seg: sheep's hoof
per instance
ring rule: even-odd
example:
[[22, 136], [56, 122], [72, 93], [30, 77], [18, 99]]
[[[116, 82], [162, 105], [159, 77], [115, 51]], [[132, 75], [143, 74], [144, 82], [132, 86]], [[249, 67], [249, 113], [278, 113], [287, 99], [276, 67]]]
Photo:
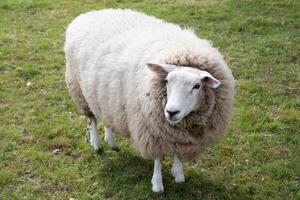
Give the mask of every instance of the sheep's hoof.
[[96, 153], [99, 155], [103, 155], [104, 153], [103, 149], [101, 148], [100, 148], [96, 150]]
[[163, 193], [164, 191], [164, 187], [161, 179], [160, 181], [156, 176], [154, 176], [151, 181], [152, 185], [152, 191], [156, 193]]
[[160, 185], [153, 185], [152, 187], [152, 191], [155, 193], [163, 193], [164, 192], [164, 188], [162, 184]]
[[111, 140], [107, 138], [104, 138], [104, 140], [106, 143], [110, 148], [110, 149], [114, 150], [117, 149], [117, 146], [114, 140]]
[[118, 151], [118, 147], [116, 145], [112, 145], [108, 144], [108, 145], [111, 150]]
[[115, 146], [116, 147], [111, 148], [111, 150], [118, 152], [121, 150], [119, 148]]
[[175, 182], [177, 183], [181, 183], [185, 182], [185, 178], [183, 174], [179, 174], [181, 175], [177, 175], [175, 178]]

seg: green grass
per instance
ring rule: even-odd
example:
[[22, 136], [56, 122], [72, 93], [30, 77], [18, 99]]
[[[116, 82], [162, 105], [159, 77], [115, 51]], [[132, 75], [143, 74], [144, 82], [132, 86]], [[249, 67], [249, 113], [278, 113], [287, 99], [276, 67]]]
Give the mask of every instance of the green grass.
[[[237, 1], [207, 0], [203, 1], [157, 0], [153, 1], [97, 0], [66, 1], [56, 0], [0, 0], [0, 199], [188, 199], [300, 199], [300, 67], [299, 63], [300, 41], [300, 4], [298, 0], [272, 1]], [[231, 129], [222, 142], [205, 153], [197, 164], [185, 164], [186, 183], [175, 184], [170, 173], [171, 160], [164, 161], [163, 174], [165, 193], [158, 196], [150, 191], [153, 161], [143, 159], [133, 153], [129, 148], [128, 139], [116, 138], [121, 152], [111, 151], [104, 145], [106, 153], [102, 156], [95, 154], [90, 145], [84, 142], [84, 135], [86, 122], [79, 114], [68, 95], [64, 80], [64, 72], [65, 68], [63, 48], [65, 28], [74, 17], [86, 11], [109, 7], [133, 8], [172, 22], [194, 27], [199, 36], [213, 41], [215, 46], [219, 48], [231, 68], [236, 79], [237, 91], [235, 106], [235, 113]], [[25, 86], [29, 81], [32, 86]], [[57, 153], [52, 152], [59, 149]]]

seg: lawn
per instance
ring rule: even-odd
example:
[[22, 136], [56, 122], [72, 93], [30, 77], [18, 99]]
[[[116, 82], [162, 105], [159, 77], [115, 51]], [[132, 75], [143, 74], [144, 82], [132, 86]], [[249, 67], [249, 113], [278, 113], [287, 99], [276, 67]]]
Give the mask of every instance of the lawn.
[[[0, 0], [0, 199], [175, 199], [300, 199], [300, 26], [300, 2], [296, 0], [261, 1], [183, 0], [131, 0], [76, 0]], [[152, 175], [153, 161], [141, 158], [130, 150], [128, 139], [117, 137], [120, 152], [111, 151], [104, 143], [105, 154], [100, 156], [94, 152], [91, 146], [84, 141], [86, 121], [79, 113], [68, 95], [64, 79], [65, 63], [63, 49], [65, 28], [75, 16], [90, 10], [101, 9], [110, 7], [132, 8], [184, 26], [193, 27], [199, 36], [211, 40], [222, 52], [236, 79], [236, 89], [235, 112], [231, 129], [222, 142], [206, 152], [198, 163], [185, 163], [186, 182], [182, 184], [175, 184], [170, 172], [171, 159], [164, 160], [163, 174], [165, 194], [152, 194], [150, 181]], [[99, 129], [103, 134], [103, 126], [99, 123]]]

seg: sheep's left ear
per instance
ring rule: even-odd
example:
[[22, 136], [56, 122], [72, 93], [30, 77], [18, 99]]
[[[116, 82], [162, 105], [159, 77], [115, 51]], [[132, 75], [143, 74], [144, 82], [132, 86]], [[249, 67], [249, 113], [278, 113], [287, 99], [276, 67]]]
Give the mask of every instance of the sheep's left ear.
[[201, 77], [201, 82], [207, 85], [211, 88], [218, 88], [221, 84], [221, 82], [215, 78], [209, 73], [205, 71], [202, 71], [200, 75]]
[[164, 64], [150, 63], [146, 63], [147, 67], [152, 71], [159, 75], [166, 75], [170, 72], [174, 70], [175, 70], [176, 66], [168, 64]]

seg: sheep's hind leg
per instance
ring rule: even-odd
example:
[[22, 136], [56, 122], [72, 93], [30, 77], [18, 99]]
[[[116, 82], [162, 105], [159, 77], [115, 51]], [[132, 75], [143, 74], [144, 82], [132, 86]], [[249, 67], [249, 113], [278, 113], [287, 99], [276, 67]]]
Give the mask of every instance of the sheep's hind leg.
[[105, 135], [104, 139], [107, 144], [108, 144], [111, 149], [116, 150], [117, 150], [117, 147], [115, 142], [115, 138], [113, 133], [111, 129], [110, 128], [104, 127], [105, 133]]
[[[87, 134], [88, 134], [89, 134], [90, 140], [90, 142], [93, 147], [97, 153], [102, 153], [102, 151], [99, 139], [99, 135], [97, 129], [97, 122], [95, 117], [94, 116], [90, 116], [89, 119], [89, 124], [87, 130]], [[86, 136], [86, 141], [88, 137], [89, 136], [87, 135]]]
[[164, 190], [162, 179], [161, 170], [162, 166], [161, 165], [160, 159], [156, 159], [154, 165], [154, 171], [153, 176], [151, 181], [152, 185], [152, 191], [158, 193], [163, 192]]
[[174, 159], [173, 165], [171, 171], [176, 183], [180, 183], [185, 181], [185, 178], [183, 172], [183, 165], [178, 157], [175, 154]]

